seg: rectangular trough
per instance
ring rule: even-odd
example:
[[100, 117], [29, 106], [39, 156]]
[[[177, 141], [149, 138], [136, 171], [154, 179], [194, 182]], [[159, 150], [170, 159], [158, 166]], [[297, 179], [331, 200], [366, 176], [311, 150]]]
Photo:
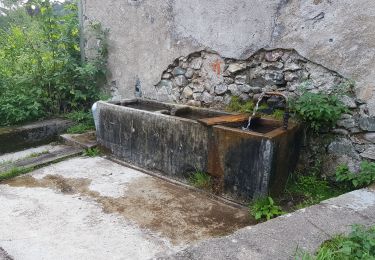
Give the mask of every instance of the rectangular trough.
[[268, 192], [276, 193], [283, 189], [289, 173], [293, 171], [298, 158], [300, 139], [299, 129], [297, 125], [291, 123], [287, 130], [283, 130], [279, 121], [264, 119], [255, 120], [253, 131], [242, 131], [241, 127], [245, 122], [248, 115], [239, 115], [201, 108], [159, 102], [141, 99], [133, 99], [116, 102], [98, 102], [99, 123], [97, 129], [98, 143], [112, 152], [116, 157], [141, 167], [157, 171], [174, 178], [187, 178], [191, 172], [198, 170], [204, 171], [217, 178], [225, 190], [243, 198], [252, 198], [256, 196], [267, 195]]

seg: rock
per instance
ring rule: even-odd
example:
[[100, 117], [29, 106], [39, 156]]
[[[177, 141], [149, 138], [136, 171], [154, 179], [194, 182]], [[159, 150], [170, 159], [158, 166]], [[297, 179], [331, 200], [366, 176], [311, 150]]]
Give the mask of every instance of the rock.
[[254, 102], [257, 102], [259, 99], [261, 95], [262, 94], [254, 94], [253, 99]]
[[357, 108], [357, 105], [354, 99], [346, 95], [344, 95], [340, 97], [341, 103], [342, 101], [344, 105], [349, 108], [354, 109], [352, 108]]
[[275, 51], [266, 52], [265, 57], [266, 61], [271, 62], [277, 61], [283, 56], [284, 52], [281, 50], [273, 50]]
[[271, 96], [271, 97], [267, 99], [267, 103], [270, 107], [274, 107], [278, 105], [281, 102], [281, 98], [275, 96]]
[[375, 118], [373, 117], [364, 117], [359, 119], [359, 125], [360, 129], [364, 130], [365, 131], [375, 131]]
[[189, 84], [190, 88], [192, 88], [194, 93], [201, 93], [205, 90], [205, 86], [200, 84], [190, 84], [190, 86]]
[[361, 131], [362, 130], [356, 127], [352, 128], [349, 129], [350, 133], [354, 134], [363, 132]]
[[242, 94], [240, 90], [239, 92], [238, 85], [236, 84], [230, 84], [228, 87], [228, 89], [234, 97], [235, 96], [240, 96]]
[[284, 77], [285, 81], [289, 82], [292, 81], [297, 80], [299, 78], [298, 74], [293, 72], [287, 71], [286, 73], [285, 71]]
[[173, 87], [173, 85], [172, 81], [168, 80], [161, 80], [157, 85], [158, 88], [160, 88], [164, 87], [169, 90], [170, 93]]
[[284, 71], [294, 71], [301, 70], [302, 68], [302, 67], [295, 63], [287, 63], [284, 68]]
[[194, 75], [194, 70], [190, 68], [189, 67], [186, 71], [185, 76], [186, 78], [191, 79]]
[[201, 102], [196, 100], [189, 100], [186, 104], [191, 106], [200, 107], [201, 107]]
[[242, 101], [246, 102], [246, 101], [250, 100], [250, 98], [248, 94], [243, 93], [243, 95], [242, 93], [239, 97]]
[[214, 97], [214, 102], [217, 103], [222, 103], [224, 99], [225, 98], [221, 96], [218, 96]]
[[372, 145], [368, 147], [365, 151], [360, 154], [361, 157], [365, 159], [375, 160], [375, 146], [373, 145]]
[[223, 101], [225, 105], [229, 105], [232, 99], [232, 96], [227, 94], [224, 96], [224, 100]]
[[269, 81], [277, 85], [284, 85], [286, 83], [284, 78], [284, 74], [276, 71], [270, 73], [266, 73], [264, 78], [268, 81]]
[[175, 82], [177, 86], [182, 87], [186, 86], [188, 83], [188, 81], [184, 75], [180, 75], [176, 77], [175, 78]]
[[246, 63], [230, 63], [226, 71], [230, 73], [231, 74], [238, 72], [246, 68]]
[[367, 133], [365, 134], [364, 134], [363, 138], [368, 141], [372, 143], [375, 143], [375, 133]]
[[251, 93], [257, 94], [262, 92], [262, 88], [258, 87], [251, 87], [250, 90]]
[[202, 58], [198, 57], [200, 58], [197, 58], [193, 59], [190, 63], [190, 67], [193, 69], [197, 70], [201, 69], [203, 62]]
[[224, 83], [228, 85], [232, 84], [233, 82], [234, 84], [234, 79], [230, 77], [224, 77]]
[[183, 97], [188, 99], [192, 97], [193, 95], [193, 90], [188, 86], [186, 86], [183, 91], [182, 94]]
[[350, 157], [355, 159], [359, 159], [359, 155], [356, 152], [353, 145], [351, 141], [345, 138], [339, 138], [329, 144], [328, 149], [329, 154], [335, 155], [336, 156], [340, 156], [345, 155], [350, 156]]
[[359, 106], [360, 110], [359, 113], [361, 117], [368, 117], [369, 115], [369, 110], [367, 106], [368, 105], [361, 105]]
[[337, 122], [337, 126], [343, 127], [347, 129], [353, 128], [357, 125], [356, 124], [355, 120], [351, 118], [352, 119], [346, 119], [340, 120]]
[[350, 132], [344, 129], [334, 129], [333, 128], [332, 133], [340, 135], [348, 135], [349, 133]]
[[193, 99], [197, 101], [202, 101], [202, 93], [193, 93]]
[[350, 114], [342, 114], [341, 119], [351, 119], [354, 117]]
[[215, 85], [215, 89], [214, 92], [218, 95], [222, 95], [228, 90], [228, 86], [225, 84], [220, 84], [216, 86]]
[[235, 83], [238, 84], [246, 84], [246, 76], [244, 75], [237, 75], [235, 78]]
[[186, 72], [186, 70], [180, 67], [175, 67], [172, 72], [172, 73], [175, 77], [180, 75], [184, 75]]
[[271, 62], [265, 63], [267, 62], [263, 63], [262, 63], [261, 67], [264, 69], [275, 70], [279, 70], [283, 69], [284, 65], [282, 62]]
[[211, 104], [213, 101], [213, 96], [207, 92], [203, 92], [202, 97], [202, 101], [207, 104]]
[[165, 73], [162, 75], [162, 79], [171, 79], [172, 78], [172, 74], [170, 73]]
[[238, 85], [238, 90], [245, 93], [249, 93], [251, 89], [251, 86], [250, 86], [246, 84], [242, 85]]

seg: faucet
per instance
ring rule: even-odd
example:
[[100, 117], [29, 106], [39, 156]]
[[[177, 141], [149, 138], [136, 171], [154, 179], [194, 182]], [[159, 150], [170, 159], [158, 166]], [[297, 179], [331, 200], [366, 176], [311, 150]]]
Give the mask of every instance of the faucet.
[[288, 102], [288, 98], [285, 94], [278, 92], [266, 92], [265, 91], [264, 96], [278, 96], [284, 98], [285, 102], [285, 107], [283, 119], [283, 129], [286, 130], [288, 129], [289, 111]]

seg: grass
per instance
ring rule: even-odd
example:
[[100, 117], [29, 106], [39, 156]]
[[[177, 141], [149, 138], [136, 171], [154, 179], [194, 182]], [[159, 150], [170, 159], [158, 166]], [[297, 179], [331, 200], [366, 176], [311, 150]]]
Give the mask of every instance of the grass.
[[239, 97], [233, 96], [229, 104], [226, 108], [227, 111], [230, 112], [250, 113], [252, 113], [254, 108], [254, 103], [251, 101], [249, 101], [245, 102], [241, 101]]
[[32, 153], [28, 156], [26, 157], [29, 158], [35, 158], [42, 155], [47, 154], [50, 152], [47, 150], [45, 151], [44, 151], [36, 153]]
[[212, 188], [212, 179], [210, 175], [201, 171], [196, 171], [190, 176], [189, 181], [190, 184], [195, 187], [208, 190]]
[[0, 181], [1, 181], [13, 178], [19, 176], [23, 174], [25, 174], [35, 169], [31, 167], [29, 168], [15, 167], [5, 172], [1, 173], [0, 174]]
[[363, 259], [375, 259], [375, 225], [369, 228], [359, 225], [353, 225], [352, 230], [350, 234], [346, 236], [342, 235], [338, 235], [334, 237], [330, 240], [324, 242], [320, 247], [317, 252], [313, 255], [307, 252], [297, 250], [295, 257], [296, 259], [305, 260], [340, 260]]
[[315, 175], [311, 175], [305, 176], [306, 175], [297, 174], [289, 180], [286, 189], [285, 193], [293, 198], [299, 198], [295, 201], [300, 201], [294, 208], [298, 209], [306, 207], [317, 204], [324, 200], [334, 197], [338, 196], [346, 192], [346, 190], [340, 187], [331, 184], [326, 180], [321, 179]]
[[89, 148], [85, 150], [83, 154], [86, 156], [90, 157], [94, 157], [102, 155], [101, 154], [101, 153], [100, 149], [96, 148]]

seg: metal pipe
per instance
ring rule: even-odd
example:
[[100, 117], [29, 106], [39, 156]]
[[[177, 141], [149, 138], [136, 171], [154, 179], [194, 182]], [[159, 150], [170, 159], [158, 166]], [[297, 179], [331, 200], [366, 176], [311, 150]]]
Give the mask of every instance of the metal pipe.
[[288, 102], [288, 98], [285, 94], [278, 92], [265, 92], [265, 96], [277, 96], [281, 97], [285, 99], [285, 107], [283, 119], [283, 127], [286, 131], [288, 129], [289, 111]]

